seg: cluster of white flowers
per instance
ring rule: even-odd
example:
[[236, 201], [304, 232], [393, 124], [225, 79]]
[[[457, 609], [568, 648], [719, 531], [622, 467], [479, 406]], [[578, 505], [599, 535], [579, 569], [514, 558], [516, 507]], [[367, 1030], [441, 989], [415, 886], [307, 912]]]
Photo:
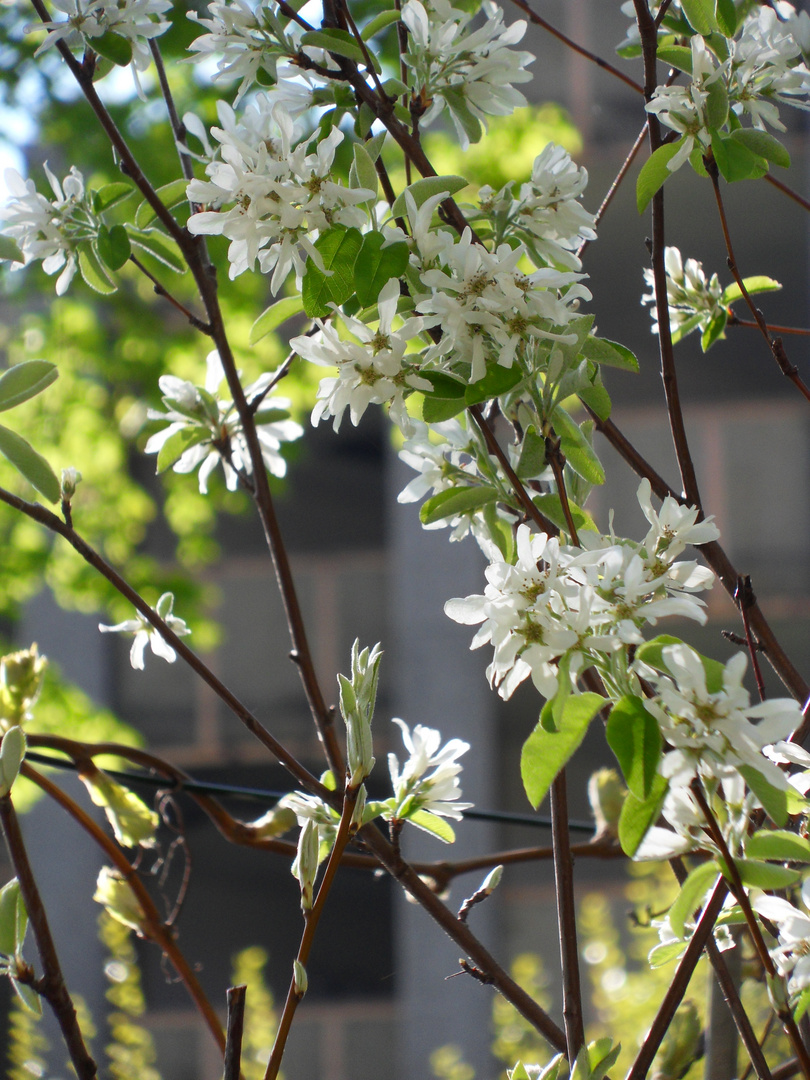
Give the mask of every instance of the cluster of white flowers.
[[396, 754], [390, 753], [388, 757], [389, 771], [395, 795], [383, 815], [389, 819], [405, 820], [421, 810], [443, 817], [459, 820], [463, 818], [463, 811], [470, 808], [472, 804], [459, 802], [461, 791], [458, 778], [462, 768], [457, 759], [469, 750], [469, 744], [459, 739], [451, 739], [442, 747], [440, 731], [416, 724], [412, 731], [404, 721], [394, 717], [393, 722], [400, 727], [404, 744], [409, 756], [401, 768]]
[[254, 267], [257, 260], [263, 273], [272, 273], [271, 290], [276, 293], [293, 268], [300, 279], [308, 255], [323, 269], [322, 259], [313, 245], [320, 231], [333, 225], [361, 226], [367, 218], [359, 204], [373, 200], [376, 192], [362, 188], [351, 189], [331, 178], [335, 150], [344, 137], [337, 127], [318, 142], [314, 153], [307, 153], [312, 136], [296, 142], [293, 120], [281, 100], [259, 93], [238, 122], [233, 109], [221, 100], [217, 105], [221, 126], [210, 129], [219, 146], [206, 167], [208, 181], [192, 180], [188, 186], [188, 199], [205, 208], [191, 216], [188, 226], [191, 233], [224, 235], [231, 241], [228, 254], [231, 279]]
[[[173, 440], [180, 439], [171, 463], [177, 473], [190, 473], [199, 466], [199, 490], [205, 495], [210, 474], [221, 462], [229, 491], [236, 489], [240, 475], [251, 475], [252, 463], [240, 419], [233, 402], [216, 394], [225, 376], [217, 350], [208, 355], [205, 388], [198, 387], [190, 382], [171, 375], [161, 376], [159, 382], [167, 412], [149, 409], [149, 420], [169, 421], [169, 426], [149, 438], [144, 452], [159, 454]], [[289, 399], [263, 396], [273, 378], [272, 373], [266, 373], [244, 390], [247, 402], [260, 401], [260, 407], [255, 415], [256, 429], [265, 465], [272, 476], [285, 476], [286, 462], [280, 451], [282, 443], [293, 441], [303, 434], [302, 426], [288, 417]]]
[[375, 330], [357, 319], [344, 315], [339, 320], [351, 336], [342, 335], [335, 324], [316, 320], [320, 329], [315, 335], [304, 335], [291, 339], [290, 346], [303, 358], [320, 365], [339, 368], [337, 376], [322, 379], [318, 392], [318, 401], [312, 415], [313, 425], [326, 417], [334, 417], [334, 430], [338, 430], [344, 412], [348, 407], [353, 425], [357, 425], [369, 404], [388, 404], [390, 419], [408, 434], [413, 427], [405, 406], [405, 392], [412, 390], [432, 390], [431, 383], [418, 376], [418, 355], [409, 363], [406, 353], [423, 328], [423, 320], [417, 317], [407, 318], [397, 330], [393, 329], [400, 289], [398, 279], [391, 279], [383, 289], [378, 300], [379, 319]]
[[713, 84], [722, 84], [721, 94], [727, 95], [729, 108], [738, 118], [749, 117], [754, 127], [764, 131], [766, 125], [781, 131], [786, 130], [779, 117], [778, 102], [810, 109], [810, 72], [802, 57], [808, 35], [806, 23], [800, 20], [790, 5], [782, 2], [778, 13], [768, 6], [758, 6], [746, 17], [738, 37], [728, 40], [728, 57], [721, 62], [698, 33], [691, 37], [691, 78], [686, 86], [658, 86], [646, 108], [669, 127], [684, 137], [683, 144], [667, 164], [670, 171], [676, 171], [697, 147], [706, 152], [711, 146], [709, 114], [709, 99]]
[[[665, 261], [668, 309], [671, 328], [681, 337], [698, 327], [704, 328], [714, 319], [724, 314], [725, 306], [722, 301], [723, 290], [716, 273], [707, 279], [701, 262], [690, 258], [684, 261], [678, 248], [669, 246], [665, 250]], [[642, 297], [642, 304], [652, 304], [651, 313], [653, 320], [653, 333], [659, 333], [654, 276], [652, 269], [644, 268], [645, 285], [652, 291]]]
[[490, 0], [484, 0], [480, 8], [486, 18], [485, 23], [473, 32], [468, 29], [475, 14], [454, 8], [449, 0], [406, 0], [402, 7], [402, 20], [409, 32], [414, 46], [402, 57], [413, 75], [412, 102], [420, 102], [424, 111], [419, 122], [426, 127], [447, 107], [451, 114], [462, 148], [466, 149], [471, 141], [470, 135], [488, 115], [508, 115], [516, 108], [526, 106], [526, 99], [513, 85], [531, 80], [527, 67], [535, 58], [529, 53], [516, 51], [511, 47], [523, 39], [527, 23], [521, 19], [507, 27], [503, 24], [503, 10]]
[[[219, 1], [208, 4], [207, 17], [203, 17], [195, 12], [189, 12], [188, 17], [205, 28], [207, 32], [193, 41], [189, 47], [192, 62], [202, 62], [216, 57], [216, 71], [212, 77], [214, 82], [241, 79], [235, 103], [255, 84], [259, 73], [263, 72], [273, 80], [283, 80], [293, 74], [290, 63], [284, 58], [294, 57], [300, 48], [301, 29], [298, 25], [279, 17], [278, 7], [274, 0], [264, 0], [253, 6], [242, 0]], [[301, 100], [306, 100], [305, 109], [311, 104], [309, 91], [301, 86]]]
[[788, 737], [801, 721], [800, 705], [793, 699], [771, 699], [753, 706], [742, 682], [747, 665], [746, 655], [740, 651], [724, 665], [722, 688], [714, 692], [708, 690], [705, 668], [698, 654], [685, 644], [673, 644], [663, 648], [663, 661], [673, 678], [657, 672], [646, 672], [658, 695], [645, 706], [658, 721], [661, 732], [671, 749], [666, 752], [660, 767], [661, 774], [676, 786], [686, 786], [700, 772], [720, 779], [747, 766], [755, 769], [771, 785], [784, 790], [789, 786], [785, 774], [763, 754], [763, 748]]
[[532, 534], [525, 524], [517, 529], [517, 556], [514, 564], [496, 559], [489, 564], [485, 594], [449, 600], [444, 609], [450, 618], [462, 624], [483, 624], [472, 641], [472, 649], [491, 642], [495, 652], [487, 671], [489, 682], [507, 699], [529, 675], [544, 698], [553, 699], [564, 677], [574, 686], [578, 672], [593, 664], [604, 667], [605, 658], [627, 645], [643, 643], [640, 628], [666, 616], [681, 616], [705, 623], [704, 603], [692, 594], [710, 587], [714, 575], [694, 561], [674, 562], [686, 544], [701, 544], [720, 536], [711, 519], [696, 523], [697, 511], [668, 497], [657, 515], [651, 505], [648, 481], [642, 481], [638, 499], [652, 527], [641, 545], [586, 531], [580, 539], [583, 546], [568, 546], [545, 534]]
[[[98, 624], [100, 632], [130, 633], [134, 635], [130, 653], [130, 661], [133, 668], [143, 670], [145, 665], [144, 652], [148, 643], [153, 653], [171, 663], [176, 660], [176, 653], [157, 629], [140, 614], [136, 613], [135, 618], [113, 625]], [[173, 614], [174, 596], [170, 591], [161, 595], [155, 608], [157, 614], [174, 634], [181, 637], [191, 633], [184, 620]]]
[[112, 34], [129, 42], [132, 52], [131, 67], [139, 93], [143, 96], [137, 74], [149, 66], [151, 59], [149, 41], [163, 34], [171, 24], [164, 16], [172, 7], [171, 0], [63, 0], [53, 0], [52, 5], [55, 9], [65, 15], [65, 19], [32, 26], [28, 30], [47, 29], [48, 35], [36, 52], [35, 57], [62, 40], [72, 49], [94, 46], [103, 35]]
[[92, 239], [98, 234], [99, 222], [89, 203], [82, 174], [74, 166], [61, 184], [45, 162], [44, 168], [54, 196], [52, 200], [37, 192], [34, 180], [24, 180], [14, 168], [5, 170], [5, 181], [10, 193], [10, 199], [0, 213], [2, 232], [16, 242], [24, 257], [24, 263], [12, 263], [12, 269], [19, 269], [33, 261], [41, 260], [46, 274], [61, 272], [56, 283], [56, 294], [64, 295], [78, 267], [78, 247], [81, 242]]
[[581, 264], [574, 252], [584, 241], [596, 238], [594, 216], [583, 207], [579, 200], [587, 187], [588, 175], [584, 167], [577, 166], [564, 148], [550, 142], [534, 162], [531, 180], [521, 185], [518, 199], [513, 196], [511, 183], [496, 193], [489, 187], [482, 188], [479, 194], [482, 209], [489, 213], [496, 228], [500, 228], [504, 236], [512, 232], [524, 241], [535, 264], [559, 265], [569, 270], [581, 270]]
[[757, 913], [778, 927], [778, 945], [769, 951], [779, 974], [788, 979], [788, 992], [791, 996], [799, 994], [810, 986], [810, 908], [810, 876], [804, 880], [801, 890], [801, 898], [804, 910], [795, 906], [782, 897], [772, 896], [756, 891], [751, 894], [752, 906]]

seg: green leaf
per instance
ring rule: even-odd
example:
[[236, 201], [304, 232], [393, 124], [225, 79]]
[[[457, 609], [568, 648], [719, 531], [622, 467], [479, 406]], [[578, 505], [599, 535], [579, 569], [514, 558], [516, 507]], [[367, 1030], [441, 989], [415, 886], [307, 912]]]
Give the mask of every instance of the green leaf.
[[132, 62], [133, 55], [132, 44], [127, 38], [112, 31], [109, 31], [99, 37], [92, 38], [90, 47], [100, 56], [118, 66], [125, 67]]
[[363, 143], [358, 141], [353, 144], [353, 153], [354, 157], [353, 168], [356, 178], [357, 186], [371, 190], [376, 200], [378, 188], [378, 177], [375, 166], [374, 161]]
[[455, 832], [447, 820], [436, 815], [425, 809], [421, 809], [408, 815], [407, 819], [411, 824], [436, 837], [445, 843], [453, 843], [455, 839]]
[[249, 344], [254, 345], [265, 336], [293, 316], [303, 312], [303, 302], [301, 296], [297, 295], [282, 298], [269, 306], [262, 313], [254, 322], [251, 328], [249, 336]]
[[[663, 658], [663, 650], [666, 646], [683, 644], [682, 640], [668, 635], [659, 635], [638, 648], [636, 655], [637, 659], [669, 675], [674, 674], [667, 666]], [[710, 694], [720, 692], [723, 688], [724, 665], [718, 661], [698, 654], [705, 670], [707, 690]]]
[[[784, 889], [796, 883], [802, 879], [803, 875], [802, 871], [755, 860], [738, 858], [733, 860], [743, 884], [749, 887], [765, 889]], [[728, 880], [730, 875], [725, 874]]]
[[524, 434], [517, 466], [515, 470], [518, 477], [522, 480], [537, 478], [546, 468], [546, 446], [545, 439], [537, 433], [534, 427], [529, 427]]
[[463, 177], [455, 175], [441, 176], [427, 177], [416, 181], [407, 187], [396, 199], [392, 208], [393, 217], [404, 217], [407, 213], [407, 207], [404, 194], [409, 191], [417, 208], [421, 207], [428, 199], [443, 192], [451, 196], [468, 185], [468, 181]]
[[756, 155], [732, 136], [724, 137], [713, 131], [711, 141], [713, 154], [719, 171], [728, 182], [736, 182], [747, 179], [757, 178], [766, 174], [768, 170], [767, 161], [760, 156]]
[[33, 487], [52, 503], [58, 502], [61, 494], [61, 485], [48, 462], [21, 436], [0, 424], [0, 451]]
[[619, 700], [612, 709], [606, 727], [606, 738], [620, 765], [629, 790], [642, 801], [650, 796], [661, 753], [662, 739], [657, 722], [646, 709], [641, 698], [634, 695], [627, 695]]
[[661, 44], [658, 48], [657, 53], [658, 59], [672, 67], [691, 75], [692, 71], [692, 58], [691, 49], [687, 47]]
[[27, 914], [17, 878], [15, 877], [8, 882], [0, 891], [0, 954], [7, 956], [13, 956], [20, 953], [23, 943], [27, 927]]
[[24, 263], [25, 257], [16, 242], [11, 238], [6, 236], [0, 235], [0, 261], [7, 261]]
[[[333, 54], [342, 56], [364, 66], [368, 63], [366, 56], [354, 37], [350, 32], [336, 28], [328, 28], [320, 30], [308, 31], [301, 36], [301, 45], [324, 49]], [[381, 71], [379, 63], [370, 52], [370, 58], [376, 72], [380, 75]]]
[[718, 340], [725, 337], [725, 331], [728, 316], [726, 312], [722, 311], [713, 317], [702, 333], [701, 338], [701, 348], [705, 354], [713, 344]]
[[561, 449], [569, 465], [583, 478], [593, 484], [599, 485], [605, 482], [604, 470], [593, 448], [577, 424], [562, 407], [558, 406], [554, 411], [551, 419], [555, 430], [560, 439]]
[[447, 489], [426, 500], [420, 508], [420, 520], [423, 525], [428, 525], [441, 520], [477, 510], [489, 503], [497, 500], [498, 494], [494, 488], [486, 485]]
[[178, 273], [183, 273], [186, 269], [186, 263], [173, 240], [154, 230], [130, 231], [130, 238], [132, 243], [146, 251], [161, 263]]
[[691, 920], [696, 909], [702, 905], [706, 894], [720, 875], [718, 867], [712, 860], [698, 866], [689, 873], [669, 911], [669, 920], [673, 931], [678, 938], [683, 938], [685, 934], [685, 923]]
[[483, 517], [490, 537], [498, 548], [505, 562], [512, 563], [514, 559], [515, 542], [511, 523], [500, 516], [495, 502], [485, 504], [483, 511]]
[[173, 466], [179, 459], [185, 451], [210, 439], [212, 434], [201, 426], [188, 426], [174, 433], [165, 441], [158, 452], [156, 470], [158, 474], [162, 473]]
[[132, 195], [134, 190], [129, 183], [119, 181], [104, 185], [93, 193], [93, 208], [95, 213], [100, 214]]
[[118, 843], [123, 847], [153, 846], [155, 833], [159, 824], [158, 814], [152, 810], [133, 792], [108, 776], [99, 769], [93, 767], [89, 770], [83, 770], [78, 774], [86, 787], [94, 804], [103, 808]]
[[323, 317], [331, 313], [330, 303], [341, 304], [354, 293], [354, 266], [364, 239], [358, 229], [335, 226], [322, 234], [315, 245], [322, 258], [326, 274], [309, 258], [303, 278], [302, 297], [306, 314], [311, 317]]
[[725, 84], [721, 79], [717, 79], [706, 87], [707, 96], [705, 104], [707, 125], [710, 129], [717, 129], [724, 125], [728, 116], [729, 105], [728, 93]]
[[[742, 279], [748, 293], [752, 295], [757, 293], [780, 290], [783, 286], [779, 282], [766, 276], [753, 276]], [[725, 306], [729, 306], [742, 298], [742, 292], [736, 281], [725, 288], [721, 297], [721, 303]]]
[[55, 364], [44, 360], [29, 360], [13, 366], [0, 374], [0, 411], [5, 411], [35, 396], [56, 380], [58, 372]]
[[453, 418], [465, 409], [463, 398], [445, 398], [430, 396], [426, 396], [423, 401], [422, 408], [422, 419], [429, 424], [435, 424]]
[[465, 392], [465, 403], [468, 407], [491, 399], [506, 393], [519, 383], [523, 377], [520, 369], [515, 363], [510, 369], [497, 364], [493, 364], [488, 367], [486, 375], [476, 382], [469, 384]]
[[400, 278], [404, 273], [408, 263], [408, 245], [404, 242], [396, 242], [383, 248], [384, 238], [379, 232], [370, 232], [364, 237], [361, 249], [354, 266], [354, 283], [358, 299], [363, 307], [367, 307], [376, 303], [383, 288], [391, 278]]
[[598, 364], [604, 364], [636, 373], [640, 370], [638, 360], [631, 350], [620, 344], [609, 340], [592, 336], [588, 336], [581, 349], [580, 354], [587, 359]]
[[739, 128], [731, 133], [730, 138], [742, 145], [753, 154], [784, 168], [789, 168], [791, 163], [790, 154], [784, 145], [777, 139], [765, 131], [749, 128]]
[[[171, 209], [187, 200], [186, 190], [188, 182], [184, 177], [170, 182], [156, 189], [156, 194], [167, 209]], [[134, 222], [136, 227], [140, 230], [146, 229], [156, 218], [156, 213], [150, 203], [144, 200], [139, 205], [135, 213]]]
[[26, 737], [19, 725], [8, 729], [3, 736], [0, 745], [0, 796], [4, 796], [9, 794], [17, 777], [25, 755], [26, 747]]
[[757, 769], [752, 766], [737, 766], [738, 770], [745, 780], [748, 786], [762, 805], [769, 817], [779, 827], [786, 825], [788, 814], [788, 792], [776, 787], [768, 782]]
[[[567, 531], [568, 525], [559, 496], [555, 493], [532, 496], [532, 500], [537, 509], [561, 530]], [[596, 531], [596, 527], [591, 515], [576, 504], [569, 498], [569, 509], [578, 533], [584, 530]]]
[[659, 815], [661, 806], [668, 788], [668, 781], [658, 773], [653, 781], [649, 798], [641, 801], [629, 791], [619, 818], [618, 834], [622, 849], [630, 857], [634, 856], [644, 837]]
[[775, 860], [785, 862], [803, 862], [810, 863], [810, 841], [805, 837], [786, 830], [777, 829], [771, 831], [761, 830], [749, 838], [745, 847], [745, 853], [747, 857], [758, 859]]
[[103, 295], [110, 295], [116, 291], [116, 287], [89, 244], [83, 244], [79, 250], [78, 257], [79, 270], [84, 281], [93, 290]]
[[40, 995], [27, 983], [23, 983], [12, 976], [10, 980], [15, 991], [27, 1010], [37, 1015], [41, 1015], [42, 1011]]
[[400, 20], [400, 12], [396, 10], [387, 10], [379, 13], [364, 26], [361, 32], [361, 36], [364, 41], [368, 41], [390, 25]]
[[445, 87], [441, 92], [450, 110], [461, 125], [471, 143], [476, 143], [480, 141], [483, 133], [482, 125], [477, 116], [473, 114], [469, 106], [465, 95], [462, 90]]
[[684, 142], [685, 137], [673, 143], [667, 143], [659, 147], [644, 164], [638, 175], [636, 187], [636, 196], [638, 212], [642, 213], [655, 194], [672, 174], [668, 167], [668, 163], [676, 154]]
[[[606, 703], [605, 698], [598, 694], [588, 692], [569, 697], [564, 706], [556, 731], [549, 731], [543, 726], [542, 717], [524, 744], [521, 755], [521, 776], [530, 803], [536, 808], [542, 802], [555, 778], [582, 742], [592, 719]], [[550, 711], [550, 705], [547, 701], [542, 712]]]
[[716, 19], [720, 32], [728, 38], [734, 37], [737, 26], [737, 11], [734, 0], [716, 0], [716, 7], [715, 9]]
[[604, 386], [600, 383], [582, 387], [578, 390], [578, 395], [581, 401], [593, 411], [600, 420], [605, 421], [610, 417], [612, 405], [608, 392]]
[[126, 230], [123, 225], [118, 224], [109, 228], [104, 225], [100, 227], [96, 243], [98, 254], [103, 263], [112, 271], [117, 271], [125, 264], [131, 254], [130, 241]]
[[617, 1043], [614, 1047], [612, 1038], [607, 1037], [588, 1043], [588, 1050], [590, 1069], [589, 1080], [603, 1080], [609, 1070], [615, 1063], [621, 1051], [621, 1044]]
[[433, 388], [432, 394], [426, 393], [426, 396], [434, 396], [438, 398], [457, 399], [463, 403], [466, 388], [466, 384], [442, 372], [435, 372], [425, 371], [420, 373], [420, 377], [424, 378], [432, 384]]
[[718, 29], [715, 13], [715, 0], [681, 0], [681, 7], [684, 14], [689, 23], [697, 33], [705, 36], [710, 34]]
[[680, 959], [685, 952], [687, 947], [687, 942], [671, 942], [653, 947], [648, 956], [648, 962], [651, 968], [659, 968], [676, 959]]

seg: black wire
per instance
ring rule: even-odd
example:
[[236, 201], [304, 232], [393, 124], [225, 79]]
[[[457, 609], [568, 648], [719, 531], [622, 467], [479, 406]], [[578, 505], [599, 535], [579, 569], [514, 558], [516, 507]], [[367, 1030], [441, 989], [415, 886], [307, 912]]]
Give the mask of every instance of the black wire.
[[[169, 778], [157, 776], [150, 773], [124, 770], [104, 769], [105, 774], [120, 780], [155, 787], [172, 788], [196, 794], [238, 797], [267, 804], [273, 803], [292, 792], [194, 780], [190, 778], [174, 782]], [[548, 816], [513, 813], [504, 811], [468, 809], [461, 812], [465, 819], [499, 822], [530, 827], [551, 828], [551, 820]], [[45, 766], [77, 771], [78, 767], [72, 760], [61, 759], [30, 750], [25, 754], [28, 760]], [[571, 830], [593, 833], [595, 828], [593, 822], [571, 820], [568, 824]]]

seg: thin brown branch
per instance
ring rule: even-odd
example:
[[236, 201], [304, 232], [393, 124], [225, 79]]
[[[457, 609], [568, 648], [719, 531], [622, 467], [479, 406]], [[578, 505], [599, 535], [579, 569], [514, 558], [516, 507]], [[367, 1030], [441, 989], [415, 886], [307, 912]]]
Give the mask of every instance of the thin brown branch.
[[[810, 329], [803, 327], [795, 327], [767, 322], [766, 327], [768, 334], [781, 334], [805, 336], [810, 336]], [[737, 326], [740, 327], [761, 330], [759, 323], [753, 320], [747, 320], [739, 318], [733, 311], [729, 310], [726, 326], [731, 327]]]
[[554, 476], [558, 494], [569, 534], [570, 540], [573, 545], [579, 546], [579, 540], [568, 497], [564, 476], [564, 464], [565, 460], [560, 449], [560, 439], [550, 436], [546, 440], [546, 457], [551, 467]]
[[230, 987], [226, 992], [227, 1006], [227, 1024], [224, 1060], [223, 1080], [239, 1080], [241, 1068], [241, 1054], [244, 1026], [245, 1005], [247, 988], [245, 985]]
[[740, 274], [734, 252], [719, 180], [719, 171], [712, 154], [707, 154], [704, 158], [704, 163], [712, 183], [726, 249], [728, 265], [744, 299], [782, 374], [790, 380], [806, 400], [810, 402], [810, 389], [800, 376], [797, 367], [790, 363], [780, 337], [771, 337], [768, 326], [761, 311], [755, 305]]
[[[628, 173], [643, 144], [648, 131], [648, 125], [646, 121], [635, 140], [623, 163], [611, 184], [596, 213], [593, 223], [598, 226]], [[592, 241], [584, 239], [579, 246], [576, 252], [576, 256], [581, 259], [584, 252]]]
[[172, 932], [165, 926], [155, 905], [139, 876], [119, 847], [81, 807], [63, 791], [37, 770], [24, 761], [21, 770], [22, 775], [34, 783], [67, 812], [70, 816], [104, 852], [130, 886], [139, 904], [143, 917], [141, 931], [145, 937], [159, 946], [170, 960], [221, 1051], [225, 1049], [225, 1036], [215, 1011], [206, 996], [191, 966], [177, 945]]
[[79, 1080], [95, 1080], [98, 1066], [87, 1049], [73, 1002], [67, 989], [43, 903], [35, 880], [10, 794], [0, 797], [0, 819], [8, 851], [20, 888], [42, 965], [43, 975], [36, 988], [52, 1009], [61, 1031], [70, 1058]]
[[194, 179], [194, 175], [190, 157], [187, 152], [187, 132], [185, 126], [177, 112], [159, 45], [155, 38], [149, 38], [149, 47], [156, 69], [159, 83], [166, 107], [178, 153], [182, 174], [188, 182]]
[[328, 801], [333, 795], [278, 742], [260, 722], [188, 646], [183, 639], [179, 638], [135, 590], [70, 526], [38, 503], [30, 503], [0, 487], [0, 500], [62, 537], [92, 566], [123, 595], [174, 650], [206, 683], [263, 745], [267, 747], [304, 787]]
[[762, 178], [806, 210], [810, 211], [810, 201], [791, 188], [772, 174], [768, 173]]
[[550, 806], [552, 821], [552, 839], [557, 913], [563, 986], [563, 1008], [568, 1062], [574, 1062], [585, 1041], [576, 921], [576, 903], [573, 874], [573, 862], [569, 836], [566, 774], [564, 769], [559, 772], [550, 788]]
[[511, 0], [519, 9], [524, 12], [532, 23], [541, 27], [572, 50], [592, 62], [600, 68], [617, 78], [634, 91], [639, 94], [644, 92], [640, 84], [610, 63], [591, 51], [578, 44], [554, 27], [530, 8], [526, 0]]
[[152, 272], [134, 255], [130, 254], [129, 261], [152, 282], [155, 294], [164, 298], [187, 319], [191, 326], [205, 334], [211, 336], [211, 327], [188, 309], [183, 303], [173, 296]]
[[738, 606], [743, 624], [746, 644], [748, 648], [756, 683], [761, 702], [766, 700], [766, 692], [758, 657], [759, 643], [755, 642], [752, 632], [748, 612], [756, 601], [751, 582], [750, 576], [746, 575], [739, 578], [734, 598]]

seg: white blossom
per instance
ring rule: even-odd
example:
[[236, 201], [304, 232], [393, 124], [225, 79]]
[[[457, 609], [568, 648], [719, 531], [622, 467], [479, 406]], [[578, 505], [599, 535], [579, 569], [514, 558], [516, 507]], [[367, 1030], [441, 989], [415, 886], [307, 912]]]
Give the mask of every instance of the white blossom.
[[459, 739], [451, 739], [442, 747], [440, 731], [418, 724], [411, 730], [403, 720], [396, 718], [392, 721], [400, 727], [404, 744], [409, 756], [401, 767], [395, 754], [389, 754], [388, 761], [394, 796], [384, 817], [404, 820], [421, 809], [437, 815], [461, 821], [464, 810], [469, 809], [473, 804], [457, 802], [462, 794], [457, 775], [463, 770], [457, 759], [469, 749], [469, 744]]
[[[162, 636], [161, 632], [157, 629], [140, 613], [136, 613], [136, 617], [114, 625], [99, 624], [99, 631], [104, 632], [133, 633], [134, 637], [130, 652], [130, 661], [133, 669], [144, 670], [144, 652], [148, 643], [154, 654], [173, 664], [176, 658], [175, 651]], [[173, 614], [174, 595], [170, 592], [165, 592], [159, 599], [155, 608], [157, 614], [174, 634], [183, 637], [191, 632], [184, 621]]]
[[668, 170], [673, 173], [685, 162], [696, 146], [704, 152], [708, 150], [711, 143], [706, 110], [710, 83], [723, 78], [723, 71], [699, 34], [691, 37], [692, 73], [689, 83], [685, 86], [674, 85], [657, 87], [652, 99], [646, 105], [647, 111], [657, 115], [663, 123], [685, 137], [682, 146], [668, 162]]
[[759, 6], [744, 21], [741, 32], [734, 42], [728, 63], [729, 75], [729, 94], [733, 111], [739, 116], [749, 115], [755, 128], [764, 129], [766, 125], [781, 131], [787, 130], [779, 118], [778, 102], [805, 108], [810, 107], [806, 100], [810, 91], [810, 72], [802, 59], [802, 47], [792, 31], [792, 24], [780, 21], [772, 7]]
[[778, 945], [770, 950], [770, 954], [780, 975], [788, 978], [788, 991], [792, 996], [797, 995], [810, 986], [810, 911], [810, 878], [806, 878], [800, 891], [804, 910], [798, 908], [785, 899], [756, 891], [751, 892], [751, 903], [755, 911], [778, 927]]
[[[216, 395], [224, 376], [219, 354], [215, 349], [207, 357], [207, 374], [204, 392], [189, 382], [170, 375], [160, 377], [159, 382], [167, 412], [149, 409], [148, 419], [170, 422], [168, 427], [150, 437], [145, 448], [145, 453], [158, 453], [172, 437], [184, 431], [188, 432], [190, 445], [173, 461], [172, 468], [179, 473], [189, 473], [199, 467], [199, 490], [205, 495], [210, 474], [221, 462], [228, 490], [237, 490], [240, 474], [252, 474], [252, 464], [246, 438], [234, 402]], [[271, 397], [261, 399], [261, 405], [255, 416], [257, 434], [265, 466], [272, 475], [282, 477], [286, 472], [286, 462], [280, 451], [281, 445], [299, 438], [303, 433], [301, 426], [290, 418], [287, 411], [291, 403], [285, 398]], [[272, 373], [266, 373], [243, 390], [248, 403], [260, 397], [266, 390], [273, 377]]]
[[[724, 316], [726, 309], [722, 301], [723, 290], [716, 273], [709, 278], [704, 273], [702, 263], [693, 259], [683, 259], [678, 248], [669, 246], [665, 248], [665, 260], [667, 299], [670, 324], [675, 337], [679, 339], [695, 329], [706, 329], [716, 318]], [[642, 297], [642, 304], [651, 304], [652, 332], [658, 334], [659, 330], [653, 269], [645, 268], [643, 272], [646, 286], [652, 291]]]
[[374, 329], [357, 319], [343, 315], [340, 320], [351, 336], [340, 334], [334, 324], [317, 320], [318, 334], [298, 336], [290, 341], [291, 348], [313, 363], [338, 368], [337, 377], [322, 379], [318, 391], [318, 401], [312, 413], [313, 425], [326, 417], [334, 417], [334, 430], [338, 430], [344, 411], [349, 408], [352, 423], [356, 426], [369, 404], [388, 404], [390, 419], [408, 435], [413, 428], [405, 406], [405, 395], [413, 390], [431, 391], [432, 384], [418, 375], [418, 356], [409, 363], [407, 355], [408, 345], [423, 329], [422, 318], [407, 318], [397, 330], [393, 329], [400, 289], [398, 279], [391, 279], [384, 287], [378, 300], [379, 319]]

